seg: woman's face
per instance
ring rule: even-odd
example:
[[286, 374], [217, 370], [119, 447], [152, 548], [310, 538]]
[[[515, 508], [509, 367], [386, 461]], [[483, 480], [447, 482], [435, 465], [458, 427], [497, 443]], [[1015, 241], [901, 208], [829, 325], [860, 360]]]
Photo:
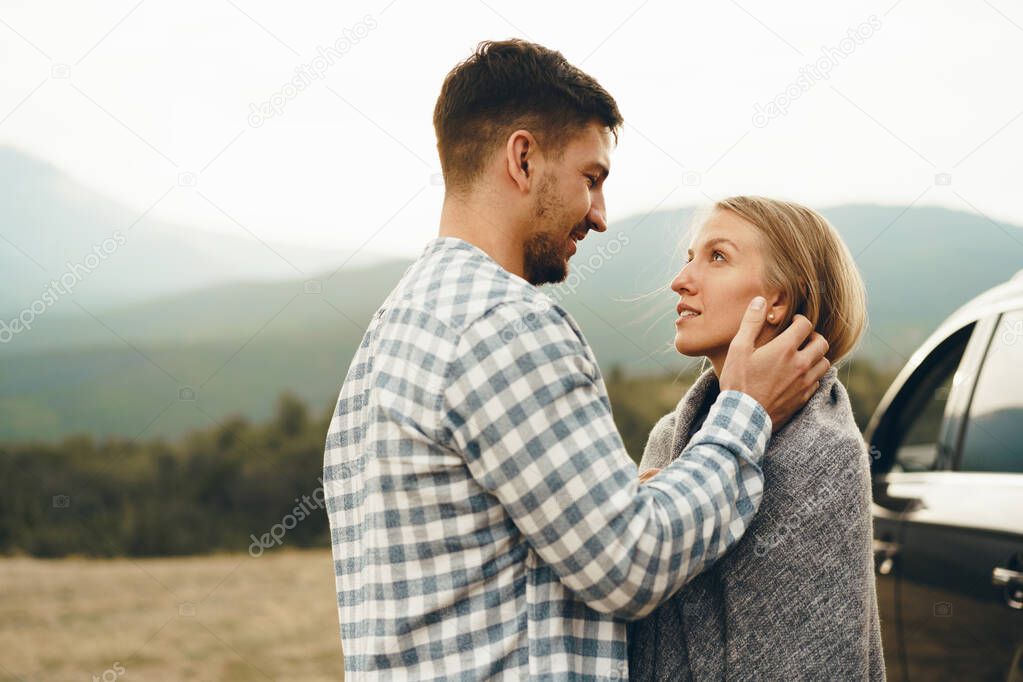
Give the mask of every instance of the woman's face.
[[[763, 283], [764, 263], [761, 253], [759, 232], [752, 224], [730, 210], [716, 210], [697, 231], [688, 250], [688, 261], [672, 282], [671, 289], [678, 294], [675, 346], [680, 353], [690, 356], [707, 356], [719, 374], [731, 341], [737, 332], [742, 318], [752, 298], [759, 295], [767, 299], [768, 313], [775, 312], [776, 318], [781, 319], [773, 306], [777, 297], [770, 296]], [[769, 337], [774, 335], [772, 330], [765, 333]]]

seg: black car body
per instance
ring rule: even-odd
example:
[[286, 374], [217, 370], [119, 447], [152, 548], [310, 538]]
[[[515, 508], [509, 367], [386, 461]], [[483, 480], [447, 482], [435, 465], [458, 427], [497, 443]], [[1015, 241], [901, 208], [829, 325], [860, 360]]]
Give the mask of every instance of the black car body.
[[864, 434], [872, 457], [875, 566], [888, 678], [892, 680], [1023, 680], [1023, 306], [1023, 270], [1010, 281], [981, 295], [952, 314], [911, 358], [882, 399]]

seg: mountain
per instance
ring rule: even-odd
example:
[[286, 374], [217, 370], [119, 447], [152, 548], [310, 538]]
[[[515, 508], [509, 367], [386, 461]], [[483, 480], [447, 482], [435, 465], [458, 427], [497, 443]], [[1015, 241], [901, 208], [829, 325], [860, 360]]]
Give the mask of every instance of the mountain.
[[[211, 238], [199, 231], [144, 221], [147, 239], [133, 237], [70, 296], [0, 347], [0, 439], [51, 439], [78, 432], [133, 437], [174, 436], [237, 413], [256, 420], [268, 416], [280, 391], [291, 390], [317, 408], [329, 409], [370, 317], [411, 262], [397, 259], [335, 269], [347, 255], [327, 254], [327, 262], [307, 261], [309, 275], [298, 276], [254, 239]], [[932, 329], [955, 308], [987, 288], [1007, 279], [1023, 266], [1023, 228], [990, 221], [981, 216], [934, 207], [847, 205], [824, 210], [849, 244], [867, 284], [871, 326], [860, 354], [888, 367], [900, 366]], [[676, 372], [692, 365], [672, 349], [675, 296], [666, 287], [682, 262], [683, 234], [692, 211], [681, 209], [634, 216], [613, 223], [605, 234], [590, 234], [571, 263], [569, 279], [547, 291], [576, 317], [607, 373], [615, 365], [631, 373]], [[0, 176], [17, 163], [23, 170], [0, 188], [0, 234], [46, 257], [43, 264], [59, 271], [67, 254], [84, 254], [80, 241], [69, 247], [65, 240], [93, 240], [128, 221], [131, 212], [72, 187], [48, 166], [25, 162], [0, 149]], [[14, 249], [0, 247], [4, 301], [22, 307], [39, 293], [38, 282], [26, 287], [19, 278], [36, 267]], [[182, 262], [189, 273], [216, 271], [218, 281], [182, 280]], [[33, 206], [28, 196], [45, 197], [51, 205]], [[126, 249], [139, 244], [139, 259]]]
[[[131, 209], [87, 189], [50, 164], [24, 154], [11, 147], [0, 147], [0, 272], [4, 272], [0, 296], [0, 312], [8, 319], [41, 297], [51, 282], [65, 276], [76, 301], [89, 308], [148, 300], [164, 294], [203, 289], [221, 283], [257, 279], [284, 280], [335, 267], [353, 255], [347, 251], [314, 248], [264, 240], [211, 205], [210, 213], [233, 234], [184, 227], [152, 218], [148, 212]], [[375, 259], [372, 255], [352, 258], [351, 265], [364, 264]], [[59, 297], [54, 308], [66, 314], [69, 307]], [[194, 190], [187, 187], [176, 187], [169, 192]], [[148, 200], [151, 205], [162, 197], [154, 196]]]
[[[980, 215], [936, 207], [861, 205], [836, 206], [822, 211], [843, 236], [865, 281], [868, 297], [869, 329], [859, 352], [881, 364], [902, 366], [911, 353], [947, 315], [982, 291], [1004, 281], [1023, 268], [1023, 228], [1007, 223], [996, 223]], [[585, 280], [563, 299], [604, 361], [636, 366], [636, 360], [623, 351], [654, 350], [659, 341], [664, 346], [673, 333], [675, 296], [662, 293], [634, 301], [629, 299], [667, 286], [683, 262], [683, 240], [693, 211], [686, 209], [634, 216], [611, 225], [606, 234], [587, 237], [571, 264]], [[630, 241], [618, 255], [593, 258], [599, 246], [612, 240], [619, 231]], [[675, 351], [668, 346], [664, 355], [654, 355], [668, 370]], [[599, 266], [592, 275], [584, 272], [591, 257]], [[648, 361], [638, 369], [653, 369]]]

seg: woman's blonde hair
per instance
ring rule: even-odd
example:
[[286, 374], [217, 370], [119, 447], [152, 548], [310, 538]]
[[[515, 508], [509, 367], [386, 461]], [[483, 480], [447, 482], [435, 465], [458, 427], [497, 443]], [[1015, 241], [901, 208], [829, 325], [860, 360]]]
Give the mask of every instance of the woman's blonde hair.
[[836, 230], [825, 218], [813, 210], [797, 204], [758, 196], [736, 196], [717, 201], [713, 210], [730, 210], [756, 227], [762, 238], [766, 288], [783, 291], [789, 304], [786, 318], [778, 322], [780, 330], [786, 328], [795, 314], [803, 314], [829, 343], [828, 360], [834, 365], [854, 349], [862, 336], [867, 322], [865, 289], [852, 255]]

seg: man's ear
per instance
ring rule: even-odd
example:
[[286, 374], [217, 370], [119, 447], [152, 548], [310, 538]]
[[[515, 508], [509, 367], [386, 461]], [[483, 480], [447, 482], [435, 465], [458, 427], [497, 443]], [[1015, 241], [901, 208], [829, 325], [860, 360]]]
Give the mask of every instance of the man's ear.
[[507, 170], [509, 177], [518, 187], [521, 192], [526, 193], [530, 191], [533, 179], [542, 160], [535, 137], [528, 130], [520, 129], [512, 133], [507, 140], [505, 157]]

